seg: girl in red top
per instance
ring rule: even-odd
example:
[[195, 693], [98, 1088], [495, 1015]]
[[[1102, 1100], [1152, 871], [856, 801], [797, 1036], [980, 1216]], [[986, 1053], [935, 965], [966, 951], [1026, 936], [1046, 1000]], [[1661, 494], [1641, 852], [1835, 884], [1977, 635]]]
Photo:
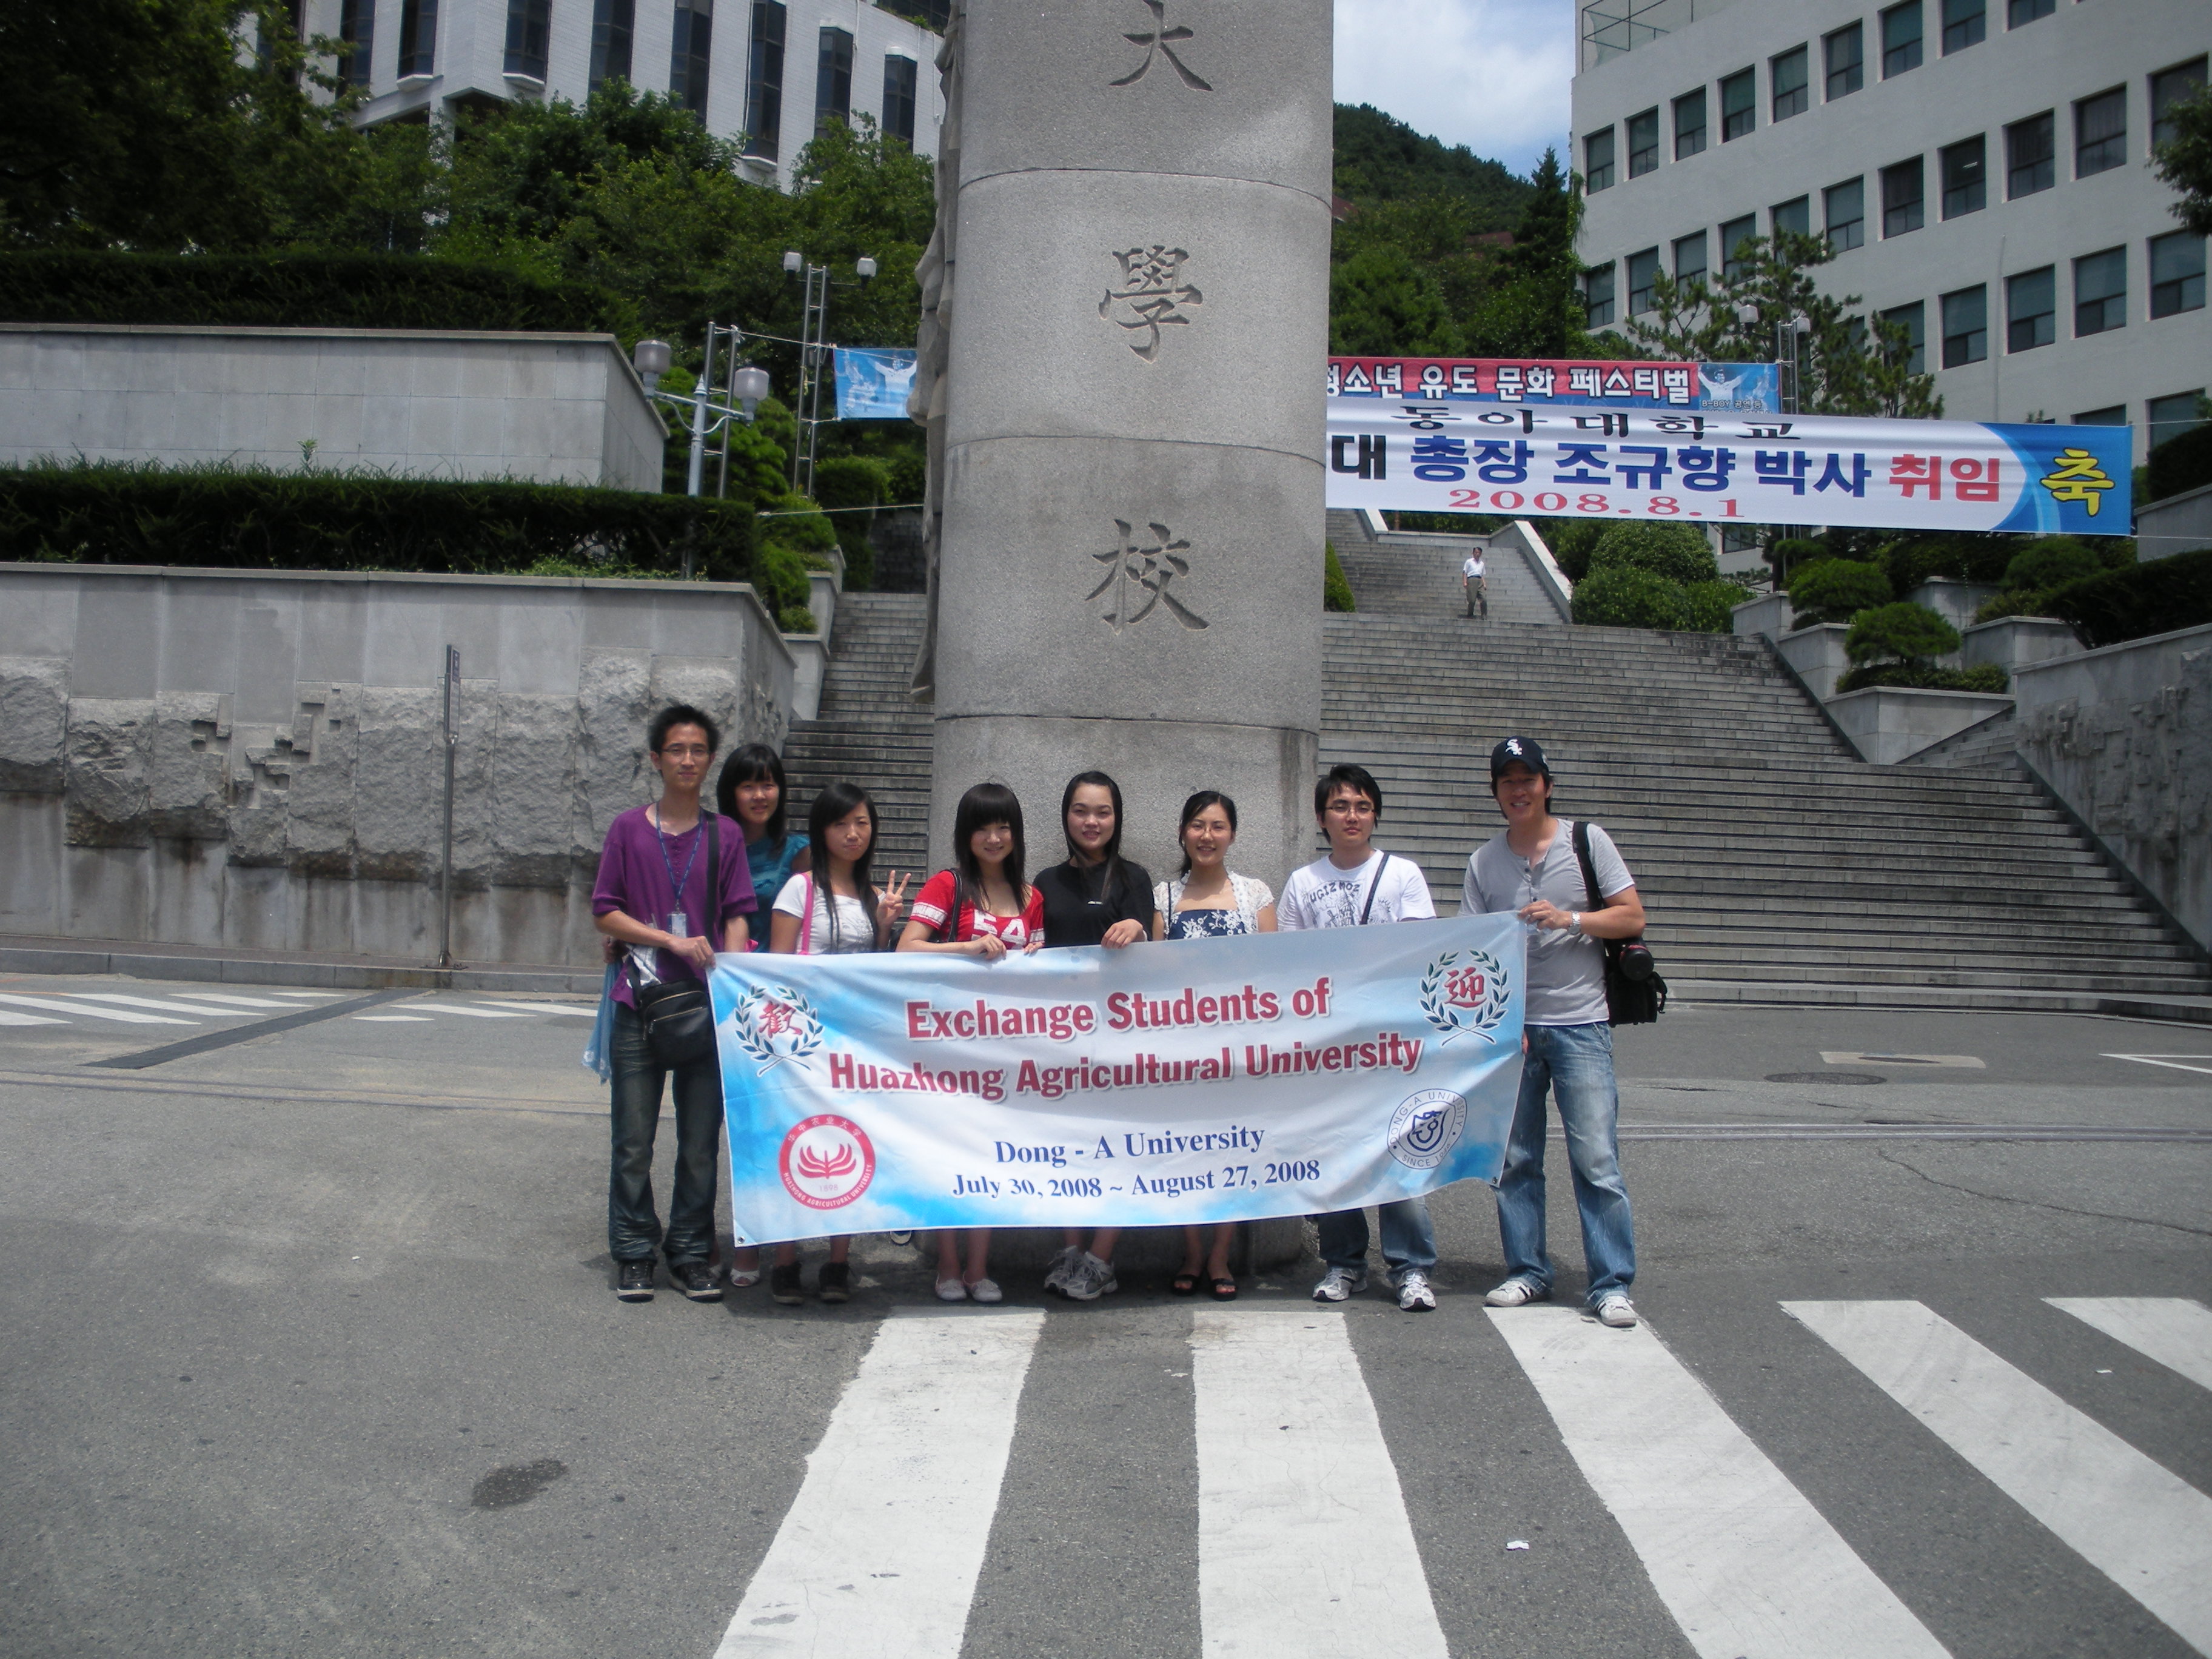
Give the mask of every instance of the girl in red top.
[[[1032, 952], [1044, 944], [1042, 896], [1025, 881], [1022, 810], [1017, 796], [1003, 785], [986, 783], [969, 788], [957, 806], [954, 838], [957, 867], [935, 873], [918, 894], [897, 949], [975, 956], [994, 963], [1013, 948]], [[957, 1231], [939, 1231], [936, 1293], [942, 1301], [1002, 1302], [1002, 1290], [987, 1275], [989, 1228], [967, 1229], [968, 1260], [964, 1273], [959, 1260]]]

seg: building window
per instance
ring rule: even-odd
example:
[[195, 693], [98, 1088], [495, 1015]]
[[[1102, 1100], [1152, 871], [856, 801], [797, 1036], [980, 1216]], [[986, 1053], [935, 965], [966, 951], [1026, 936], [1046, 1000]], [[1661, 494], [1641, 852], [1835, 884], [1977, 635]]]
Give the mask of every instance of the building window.
[[1654, 309], [1656, 278], [1659, 269], [1659, 250], [1655, 247], [1628, 256], [1628, 311], [1631, 315], [1639, 314]]
[[1823, 39], [1826, 99], [1831, 101], [1859, 91], [1863, 87], [1863, 30], [1861, 23], [1854, 22], [1844, 28], [1831, 33]]
[[1942, 195], [1942, 217], [1947, 220], [1983, 210], [1986, 205], [1985, 138], [1980, 135], [1947, 147], [1939, 153]]
[[2184, 230], [2151, 240], [2149, 244], [2150, 294], [2150, 317], [2156, 319], [2205, 307], [2206, 239]]
[[2128, 424], [2126, 405], [2116, 405], [2075, 414], [2071, 418], [2069, 424], [2100, 426], [2124, 426]]
[[2125, 321], [2126, 262], [2124, 247], [2118, 247], [2074, 260], [2075, 335], [2079, 337], [2124, 328]]
[[2051, 344], [2055, 341], [2056, 268], [2048, 266], [2007, 278], [2008, 351], [2017, 353]]
[[1583, 285], [1587, 325], [1593, 329], [1612, 324], [1614, 319], [1615, 291], [1615, 269], [1612, 264], [1584, 272]]
[[850, 122], [851, 93], [854, 38], [850, 32], [836, 27], [822, 27], [818, 38], [816, 123], [817, 130], [832, 120]]
[[1702, 152], [1707, 143], [1706, 91], [1701, 87], [1694, 92], [1674, 100], [1673, 105], [1675, 156], [1678, 161]]
[[1609, 188], [1614, 182], [1615, 131], [1611, 126], [1585, 137], [1585, 192], [1593, 193]]
[[1719, 234], [1724, 277], [1733, 278], [1746, 273], [1749, 268], [1749, 262], [1740, 252], [1744, 243], [1756, 237], [1756, 216], [1747, 215], [1726, 222], [1720, 228]]
[[400, 10], [398, 73], [401, 78], [434, 74], [439, 0], [404, 0]]
[[632, 52], [635, 31], [635, 0], [595, 0], [592, 28], [589, 85], [594, 88], [607, 80], [629, 81], [631, 76]]
[[2200, 57], [2192, 61], [2153, 76], [2151, 82], [2152, 143], [2155, 146], [2170, 143], [2176, 137], [2171, 115], [2173, 106], [2204, 87], [2207, 80], [2207, 58]]
[[1885, 239], [1905, 234], [1922, 228], [1924, 222], [1923, 158], [1917, 157], [1881, 170], [1882, 217], [1882, 233]]
[[2203, 398], [2203, 388], [2147, 400], [2148, 446], [2152, 448], [2204, 422], [2198, 409]]
[[343, 86], [366, 88], [369, 86], [374, 48], [374, 0], [342, 0], [338, 15], [337, 37], [347, 49], [337, 58], [335, 74]]
[[913, 59], [896, 55], [885, 55], [880, 130], [887, 136], [901, 138], [911, 148], [915, 131], [917, 66]]
[[503, 70], [506, 75], [528, 77], [542, 83], [546, 79], [551, 0], [508, 0]]
[[1880, 313], [1881, 319], [1902, 330], [1909, 349], [1906, 368], [1908, 373], [1917, 374], [1925, 372], [1925, 302], [1917, 301], [1886, 310]]
[[2008, 126], [2005, 130], [2008, 172], [2008, 199], [2015, 199], [2051, 188], [2055, 181], [2055, 123], [2052, 112], [2047, 112]]
[[1628, 152], [1628, 178], [1635, 179], [1656, 170], [1660, 163], [1658, 112], [1656, 107], [1629, 118], [1626, 123]]
[[1772, 234], [1778, 239], [1784, 234], [1809, 235], [1809, 199], [1804, 196], [1776, 205], [1770, 210]]
[[1949, 369], [1984, 361], [1988, 356], [1985, 288], [1979, 285], [1942, 296], [1942, 368]]
[[2084, 178], [2122, 166], [2126, 159], [2126, 117], [2124, 88], [2118, 88], [2075, 104], [2076, 179]]
[[1838, 252], [1860, 247], [1864, 240], [1864, 192], [1863, 178], [1856, 178], [1824, 190], [1825, 232], [1831, 249]]
[[1723, 139], [1724, 143], [1747, 135], [1754, 130], [1756, 113], [1755, 70], [1747, 69], [1723, 79], [1720, 83], [1723, 118]]
[[763, 161], [775, 161], [779, 155], [787, 9], [781, 0], [755, 0], [751, 15], [748, 73], [745, 155]]
[[680, 106], [705, 118], [710, 79], [713, 0], [675, 0], [669, 94]]
[[1673, 245], [1674, 274], [1677, 283], [1704, 283], [1709, 272], [1707, 235], [1703, 230], [1692, 235], [1676, 240]]
[[1881, 14], [1883, 78], [1891, 78], [1919, 67], [1923, 60], [1923, 21], [1921, 0], [1905, 0], [1905, 3], [1891, 7]]
[[1947, 56], [1982, 42], [1985, 39], [1986, 20], [1986, 0], [1942, 0], [1942, 52]]
[[2057, 0], [2008, 0], [2008, 27], [2016, 28], [2025, 24], [2051, 15], [2056, 9]]
[[1808, 106], [1809, 49], [1802, 46], [1771, 59], [1770, 69], [1770, 86], [1773, 121], [1779, 122], [1804, 112]]

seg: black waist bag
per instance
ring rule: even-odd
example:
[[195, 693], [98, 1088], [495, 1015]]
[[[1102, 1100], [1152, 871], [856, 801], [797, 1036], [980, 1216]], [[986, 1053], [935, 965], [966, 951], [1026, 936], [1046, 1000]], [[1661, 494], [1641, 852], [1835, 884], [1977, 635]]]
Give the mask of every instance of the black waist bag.
[[[1605, 957], [1604, 981], [1610, 1025], [1654, 1023], [1663, 1011], [1668, 997], [1666, 982], [1657, 971], [1653, 955], [1640, 937], [1628, 940], [1601, 940]], [[1571, 836], [1592, 910], [1602, 910], [1607, 903], [1599, 889], [1590, 854], [1588, 822], [1577, 821]]]
[[[656, 1064], [671, 1071], [714, 1056], [716, 1046], [711, 1008], [704, 981], [694, 979], [640, 984], [632, 972], [632, 988], [641, 1023]], [[719, 908], [719, 851], [716, 814], [707, 817], [708, 850], [709, 854], [708, 896], [710, 909]], [[719, 929], [710, 923], [709, 938]]]

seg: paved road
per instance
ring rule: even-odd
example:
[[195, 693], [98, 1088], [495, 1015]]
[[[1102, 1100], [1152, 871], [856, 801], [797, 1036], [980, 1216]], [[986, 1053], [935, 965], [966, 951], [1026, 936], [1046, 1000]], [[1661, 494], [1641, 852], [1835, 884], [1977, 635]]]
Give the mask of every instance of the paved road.
[[[869, 1239], [849, 1307], [615, 1303], [600, 1223], [605, 1129], [579, 1002], [465, 995], [356, 999], [109, 980], [0, 978], [0, 1234], [9, 1255], [0, 1368], [0, 1650], [11, 1656], [507, 1655], [1293, 1656], [1312, 1654], [2180, 1656], [2212, 1648], [2212, 1031], [2092, 1018], [1690, 1009], [1620, 1038], [1644, 1330], [1607, 1333], [1561, 1306], [1489, 1314], [1477, 1295], [1500, 1271], [1486, 1190], [1438, 1197], [1443, 1305], [1413, 1317], [1377, 1297], [1327, 1311], [1304, 1299], [1314, 1264], [1268, 1276], [1231, 1308], [1194, 1307], [1142, 1283], [1103, 1303], [938, 1312], [914, 1254]], [[1553, 1235], [1579, 1271], [1565, 1180], [1552, 1188]], [[100, 1064], [210, 1040], [157, 1064]]]

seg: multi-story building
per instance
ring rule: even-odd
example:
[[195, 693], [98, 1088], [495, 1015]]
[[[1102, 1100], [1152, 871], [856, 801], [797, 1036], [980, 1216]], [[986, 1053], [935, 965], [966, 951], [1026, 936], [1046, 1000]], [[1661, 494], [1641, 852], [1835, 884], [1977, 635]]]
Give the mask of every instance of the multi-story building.
[[1866, 307], [1905, 326], [1952, 418], [2134, 424], [2138, 451], [2189, 426], [2212, 376], [2212, 335], [2205, 309], [2205, 239], [2181, 232], [2148, 159], [2173, 104], [2205, 83], [2212, 9], [2199, 0], [1599, 0], [1579, 5], [1579, 60], [1572, 90], [1575, 149], [1588, 195], [1581, 241], [1590, 323], [1601, 327], [1650, 310], [1654, 274], [1717, 275], [1745, 236], [1788, 230], [1826, 236], [1836, 257], [1814, 274], [1824, 293], [1862, 295]]
[[696, 112], [716, 135], [745, 138], [747, 170], [757, 181], [788, 185], [793, 163], [823, 120], [869, 115], [881, 130], [933, 158], [943, 107], [933, 64], [939, 41], [950, 0], [882, 5], [862, 0], [305, 0], [296, 8], [305, 33], [343, 43], [337, 73], [369, 94], [360, 116], [364, 123], [449, 116], [472, 102], [560, 97], [580, 103], [600, 82], [618, 77], [643, 90], [670, 93]]

